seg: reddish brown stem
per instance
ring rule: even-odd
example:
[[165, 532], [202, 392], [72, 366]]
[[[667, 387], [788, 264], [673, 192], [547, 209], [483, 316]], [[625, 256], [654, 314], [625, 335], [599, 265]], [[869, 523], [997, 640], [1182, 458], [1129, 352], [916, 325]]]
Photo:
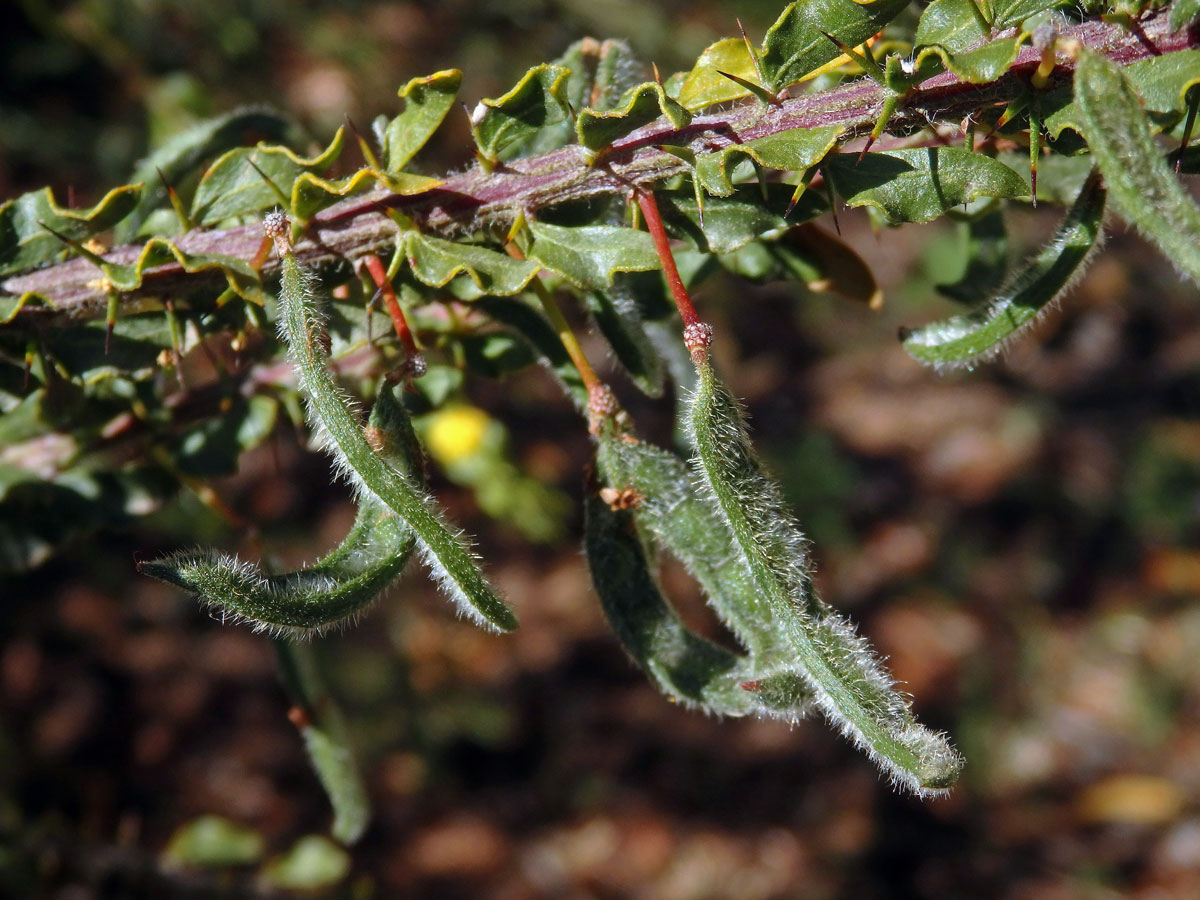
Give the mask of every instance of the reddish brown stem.
[[416, 356], [420, 352], [405, 316], [398, 302], [398, 298], [381, 259], [376, 254], [368, 254], [361, 260], [383, 299], [396, 332], [409, 358]]
[[697, 324], [701, 321], [679, 274], [662, 221], [660, 212], [653, 192], [637, 189], [635, 193], [637, 201], [658, 254], [668, 284], [685, 327]]

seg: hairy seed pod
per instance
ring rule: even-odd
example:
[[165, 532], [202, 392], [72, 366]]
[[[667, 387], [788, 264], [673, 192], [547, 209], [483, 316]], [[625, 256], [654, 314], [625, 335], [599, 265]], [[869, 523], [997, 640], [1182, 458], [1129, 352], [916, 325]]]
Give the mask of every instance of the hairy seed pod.
[[334, 382], [329, 372], [327, 355], [320, 344], [321, 320], [316, 301], [314, 279], [303, 270], [289, 249], [282, 258], [280, 299], [281, 305], [280, 330], [290, 350], [306, 398], [310, 418], [341, 471], [361, 497], [375, 497], [393, 511], [413, 530], [422, 558], [445, 593], [454, 601], [459, 611], [482, 625], [510, 631], [517, 626], [517, 618], [485, 580], [475, 557], [463, 537], [447, 526], [434, 502], [405, 475], [386, 464], [370, 447], [351, 405], [350, 399]]
[[[137, 565], [140, 572], [194, 593], [225, 615], [250, 622], [257, 628], [275, 632], [312, 633], [353, 620], [402, 572], [413, 552], [415, 540], [412, 530], [382, 502], [373, 497], [361, 499], [354, 524], [341, 544], [317, 562], [297, 571], [268, 576], [259, 566], [213, 550], [186, 551]], [[369, 429], [375, 434], [380, 458], [388, 465], [410, 477], [419, 478], [421, 470], [420, 450], [406, 413], [390, 387], [384, 385], [372, 412]]]
[[[643, 539], [677, 558], [700, 585], [710, 606], [748, 652], [737, 655], [738, 667], [727, 676], [739, 678], [741, 694], [730, 699], [723, 689], [714, 685], [706, 709], [732, 715], [755, 713], [794, 721], [806, 715], [812, 693], [797, 675], [779, 624], [734, 548], [734, 542], [722, 518], [696, 495], [688, 468], [676, 455], [629, 436], [611, 419], [597, 433], [596, 471], [609, 484], [597, 496], [611, 511], [628, 510]], [[689, 632], [664, 600], [648, 571], [625, 575], [625, 587], [613, 573], [637, 568], [632, 561], [622, 570], [607, 566], [592, 548], [594, 540], [589, 529], [588, 547], [593, 579], [613, 627], [632, 656], [647, 670], [665, 692], [679, 699], [676, 687], [656, 672], [653, 650], [627, 641], [629, 626], [616, 621], [622, 614], [639, 622], [652, 621], [656, 629], [682, 635], [671, 641], [660, 637], [659, 646], [673, 648], [672, 662], [666, 664], [671, 672], [687, 664], [687, 651], [699, 638]], [[698, 649], [689, 664], [703, 671], [710, 659]], [[650, 597], [637, 605], [630, 595]], [[618, 598], [604, 599], [614, 590]], [[716, 698], [727, 700], [718, 708]]]
[[699, 366], [699, 386], [692, 399], [689, 429], [695, 451], [694, 466], [704, 490], [725, 520], [748, 571], [777, 618], [785, 625], [784, 634], [799, 669], [825, 716], [870, 756], [895, 783], [923, 796], [942, 792], [955, 782], [963, 761], [945, 737], [917, 724], [906, 698], [893, 689], [892, 681], [865, 640], [857, 634], [854, 626], [817, 598], [811, 581], [806, 541], [783, 500], [780, 489], [763, 474], [747, 435], [740, 407], [707, 362]]

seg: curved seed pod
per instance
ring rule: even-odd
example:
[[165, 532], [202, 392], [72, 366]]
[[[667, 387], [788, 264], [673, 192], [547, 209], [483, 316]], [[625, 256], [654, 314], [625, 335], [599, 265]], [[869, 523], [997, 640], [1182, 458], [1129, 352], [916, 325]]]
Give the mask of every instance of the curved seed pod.
[[727, 522], [736, 545], [757, 586], [784, 627], [784, 634], [821, 711], [899, 784], [922, 796], [939, 793], [954, 783], [963, 761], [945, 737], [917, 724], [906, 698], [896, 691], [873, 651], [850, 623], [817, 598], [810, 579], [806, 541], [783, 500], [779, 488], [765, 477], [751, 447], [740, 407], [718, 378], [708, 360], [698, 362], [699, 386], [693, 399], [689, 425], [695, 453], [694, 464], [702, 484]]
[[[794, 671], [794, 663], [778, 622], [736, 551], [725, 521], [695, 494], [687, 466], [673, 454], [624, 434], [611, 419], [605, 421], [597, 436], [597, 468], [621, 505], [629, 506], [629, 514], [652, 542], [677, 558], [700, 585], [710, 605], [750, 655], [731, 655], [738, 664], [736, 678], [743, 695], [718, 708], [713, 700], [713, 711], [737, 716], [750, 712], [795, 720], [804, 716], [812, 698], [810, 690]], [[652, 626], [666, 635], [658, 638], [659, 647], [672, 649], [669, 666], [680, 665], [692, 643], [709, 644], [689, 632], [662, 597], [649, 573], [640, 544], [631, 535], [644, 574], [621, 576], [628, 583], [623, 586], [612, 570], [603, 566], [591, 550], [593, 540], [589, 531], [589, 555], [594, 581], [615, 630], [629, 651], [668, 694], [684, 700], [652, 665], [662, 657], [626, 639], [627, 630]], [[694, 666], [706, 663], [704, 652], [695, 648]], [[712, 685], [712, 692], [728, 699], [719, 684]], [[616, 619], [623, 615], [634, 620], [623, 627]], [[608, 590], [617, 590], [617, 599], [608, 599]]]
[[755, 695], [740, 685], [750, 678], [743, 658], [690, 632], [663, 598], [653, 577], [630, 513], [613, 509], [594, 491], [586, 503], [585, 547], [595, 587], [609, 622], [622, 645], [664, 692], [683, 704], [717, 713], [743, 715], [753, 710]]
[[[190, 591], [225, 614], [253, 623], [257, 628], [275, 631], [318, 632], [330, 626], [345, 623], [363, 611], [403, 570], [416, 544], [412, 530], [378, 499], [368, 496], [362, 499], [353, 525], [342, 543], [319, 561], [301, 570], [268, 576], [260, 566], [214, 550], [193, 550], [138, 564], [138, 571]], [[390, 388], [384, 385], [369, 420], [385, 464], [420, 478], [420, 450], [407, 416]]]
[[1091, 256], [1101, 242], [1106, 193], [1094, 171], [1053, 238], [995, 298], [969, 313], [932, 323], [903, 334], [903, 347], [919, 361], [939, 367], [950, 367], [972, 363], [996, 353], [1010, 340], [1032, 325], [1084, 272]]
[[444, 592], [455, 602], [460, 612], [482, 625], [510, 631], [518, 625], [515, 616], [488, 584], [467, 544], [443, 522], [432, 500], [405, 475], [388, 465], [373, 451], [352, 409], [350, 398], [337, 387], [329, 373], [327, 356], [320, 343], [321, 324], [312, 277], [302, 269], [291, 250], [284, 245], [281, 269], [280, 330], [288, 345], [306, 395], [309, 415], [344, 475], [363, 497], [377, 497], [412, 529], [423, 558]]

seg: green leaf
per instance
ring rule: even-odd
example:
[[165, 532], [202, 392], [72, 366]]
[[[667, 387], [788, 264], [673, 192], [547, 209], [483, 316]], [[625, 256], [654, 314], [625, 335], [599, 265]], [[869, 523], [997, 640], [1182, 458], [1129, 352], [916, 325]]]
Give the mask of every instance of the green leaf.
[[695, 177], [710, 195], [726, 197], [733, 193], [734, 188], [729, 175], [740, 160], [748, 159], [766, 168], [779, 170], [803, 172], [824, 158], [836, 144], [838, 138], [845, 130], [843, 126], [834, 125], [805, 129], [797, 129], [725, 147], [721, 150], [696, 156]]
[[397, 175], [434, 134], [455, 102], [461, 85], [462, 73], [455, 68], [410, 80], [397, 94], [404, 103], [404, 110], [389, 122], [383, 130], [382, 151], [388, 175]]
[[[259, 566], [213, 550], [190, 550], [138, 565], [139, 572], [190, 591], [222, 614], [270, 631], [318, 632], [356, 617], [404, 570], [416, 544], [411, 530], [380, 500], [367, 494], [361, 499], [354, 524], [341, 544], [318, 562], [299, 570], [275, 575], [265, 574]], [[377, 437], [383, 462], [410, 478], [417, 479], [421, 472], [421, 453], [404, 409], [387, 385], [381, 390], [369, 422]]]
[[923, 796], [942, 794], [956, 779], [963, 761], [944, 736], [917, 724], [907, 699], [896, 691], [873, 651], [853, 626], [817, 598], [810, 577], [806, 541], [783, 500], [781, 490], [763, 474], [748, 438], [741, 409], [707, 361], [699, 365], [699, 388], [693, 400], [689, 426], [695, 452], [694, 465], [705, 491], [725, 520], [746, 566], [775, 615], [787, 623], [784, 635], [819, 706], [830, 722], [870, 755], [895, 783]]
[[[625, 93], [645, 79], [649, 68], [634, 58], [627, 44], [616, 40], [597, 41], [591, 38], [585, 38], [572, 44], [553, 63], [569, 70], [564, 95], [570, 110], [609, 110], [618, 105]], [[505, 148], [502, 158], [509, 159], [541, 155], [572, 143], [577, 139], [575, 127], [568, 117], [553, 125], [546, 125]]]
[[646, 332], [635, 292], [637, 282], [629, 275], [619, 275], [614, 278], [612, 287], [603, 291], [589, 291], [584, 297], [587, 308], [621, 364], [637, 386], [650, 397], [661, 396], [664, 385], [664, 373], [662, 361]]
[[168, 195], [163, 181], [180, 191], [187, 188], [199, 167], [207, 161], [231, 148], [265, 142], [293, 144], [303, 140], [295, 121], [269, 109], [243, 109], [202, 122], [169, 139], [138, 165], [130, 181], [144, 183], [143, 192], [134, 210], [117, 225], [114, 237], [119, 244], [132, 241], [150, 213], [168, 206]]
[[49, 231], [47, 227], [72, 240], [82, 241], [115, 225], [136, 208], [142, 191], [142, 185], [132, 184], [110, 190], [93, 208], [76, 210], [58, 206], [50, 187], [25, 194], [0, 204], [0, 276], [21, 272], [60, 258], [70, 252], [61, 239]]
[[869, 205], [878, 208], [893, 223], [930, 221], [980, 196], [1011, 198], [1030, 195], [1028, 185], [1020, 175], [996, 160], [964, 149], [942, 147], [867, 153], [859, 162], [856, 154], [835, 154], [828, 157], [822, 168], [845, 203], [852, 207]]
[[299, 839], [286, 853], [271, 859], [263, 869], [262, 879], [273, 888], [291, 891], [317, 891], [330, 888], [347, 877], [351, 868], [351, 860], [345, 850], [320, 835], [309, 835]]
[[473, 554], [459, 533], [446, 526], [437, 507], [412, 480], [385, 462], [371, 447], [347, 400], [329, 375], [327, 355], [319, 344], [320, 320], [313, 291], [313, 280], [300, 267], [290, 250], [283, 256], [281, 287], [281, 326], [300, 377], [301, 386], [309, 398], [309, 409], [315, 426], [328, 433], [328, 446], [354, 487], [365, 496], [376, 496], [412, 528], [425, 563], [429, 566], [443, 591], [455, 602], [460, 612], [482, 625], [510, 631], [518, 624], [515, 616], [487, 583]]
[[285, 146], [261, 144], [253, 148], [239, 148], [226, 152], [205, 172], [194, 196], [190, 216], [199, 225], [212, 226], [227, 219], [261, 211], [279, 205], [279, 198], [264, 176], [286, 197], [291, 197], [294, 184], [302, 173], [323, 171], [331, 166], [344, 148], [344, 126], [337, 133], [325, 151], [311, 158], [302, 158]]
[[203, 868], [218, 868], [247, 865], [256, 861], [262, 856], [265, 846], [264, 839], [258, 831], [216, 815], [202, 815], [178, 828], [171, 837], [163, 854], [165, 863], [173, 866]]
[[[1088, 256], [1096, 248], [1101, 232], [1106, 195], [1094, 176], [1086, 185], [1053, 239], [991, 300], [971, 313], [934, 323], [908, 332], [903, 338], [904, 348], [916, 359], [935, 366], [952, 366], [968, 364], [993, 354], [1030, 325], [1065, 291], [1086, 266]], [[987, 280], [979, 285], [986, 288]]]
[[[1122, 68], [1123, 76], [1141, 100], [1140, 105], [1151, 116], [1155, 131], [1179, 121], [1187, 110], [1187, 93], [1192, 86], [1200, 83], [1200, 50], [1191, 49], [1179, 51], [1138, 61]], [[1076, 93], [1065, 87], [1042, 99], [1042, 105], [1047, 112], [1044, 122], [1045, 131], [1053, 139], [1057, 139], [1063, 130], [1069, 128], [1082, 135], [1086, 133], [1086, 127]]]
[[1175, 0], [1170, 9], [1168, 22], [1171, 32], [1179, 32], [1196, 20], [1200, 15], [1200, 0]]
[[1092, 151], [1113, 202], [1126, 220], [1135, 225], [1158, 246], [1177, 268], [1200, 283], [1200, 208], [1171, 171], [1154, 141], [1148, 121], [1133, 87], [1117, 66], [1098, 54], [1085, 52], [1080, 55], [1075, 77], [1075, 98], [1083, 123], [1083, 134]]
[[101, 269], [111, 288], [118, 291], [131, 291], [141, 288], [148, 269], [175, 262], [186, 272], [191, 273], [209, 270], [218, 270], [225, 275], [228, 286], [240, 296], [261, 302], [262, 297], [261, 284], [258, 273], [244, 259], [218, 254], [199, 253], [193, 254], [184, 252], [171, 241], [165, 238], [152, 238], [146, 243], [133, 263], [123, 265], [105, 262]]
[[788, 6], [766, 34], [759, 59], [763, 87], [774, 93], [800, 80], [807, 74], [841, 55], [841, 50], [826, 34], [848, 47], [856, 47], [877, 33], [910, 4], [907, 0], [876, 0], [860, 3], [853, 0], [799, 0]]
[[579, 143], [593, 151], [599, 150], [632, 131], [665, 116], [675, 129], [683, 128], [691, 121], [691, 114], [677, 102], [666, 95], [662, 87], [656, 83], [648, 82], [632, 88], [624, 97], [619, 107], [609, 111], [585, 109], [580, 112], [576, 121], [576, 130]]
[[486, 295], [509, 296], [524, 290], [540, 269], [536, 262], [515, 259], [504, 253], [479, 245], [445, 240], [410, 231], [405, 234], [404, 249], [414, 276], [423, 284], [440, 288], [455, 281], [456, 295], [463, 299], [475, 299]]
[[962, 254], [967, 263], [961, 277], [953, 283], [937, 284], [936, 288], [940, 294], [964, 303], [974, 303], [983, 300], [992, 295], [995, 285], [1003, 283], [1008, 271], [1008, 239], [1002, 210], [997, 204], [959, 226], [965, 231], [966, 247]]
[[939, 45], [950, 53], [958, 53], [972, 49], [992, 36], [980, 12], [975, 0], [934, 0], [921, 15], [913, 42], [916, 48]]
[[392, 193], [399, 196], [410, 196], [426, 192], [444, 184], [442, 180], [404, 172], [393, 175], [386, 175], [372, 168], [364, 168], [347, 177], [331, 181], [319, 177], [311, 173], [301, 173], [293, 184], [290, 197], [289, 210], [300, 220], [307, 220], [321, 210], [357, 192], [364, 191], [385, 184]]
[[620, 272], [655, 270], [661, 267], [650, 234], [629, 228], [603, 225], [578, 227], [566, 227], [531, 220], [528, 225], [533, 241], [528, 251], [529, 258], [560, 274], [577, 287], [593, 290], [602, 290], [612, 284], [615, 273]]
[[554, 126], [564, 121], [568, 116], [566, 93], [569, 70], [557, 65], [541, 64], [529, 70], [509, 92], [497, 99], [483, 99], [470, 115], [478, 148], [484, 158], [493, 161], [501, 159], [504, 150], [512, 144], [532, 140], [540, 130]]
[[992, 0], [992, 24], [996, 30], [1016, 25], [1037, 14], [1047, 10], [1068, 5], [1068, 0]]
[[664, 222], [672, 233], [688, 240], [701, 252], [724, 255], [735, 252], [748, 244], [762, 240], [770, 241], [787, 231], [794, 223], [817, 217], [828, 210], [827, 201], [815, 192], [808, 192], [785, 219], [784, 214], [789, 204], [793, 189], [789, 185], [771, 184], [766, 186], [767, 200], [763, 201], [761, 185], [746, 185], [724, 198], [709, 198], [704, 201], [702, 218], [694, 196], [690, 191], [663, 192], [657, 195]]
[[724, 74], [728, 73], [744, 80], [754, 81], [758, 78], [754, 62], [744, 40], [737, 38], [724, 38], [706, 48], [684, 80], [677, 95], [677, 100], [687, 109], [698, 110], [706, 107], [739, 99], [749, 95], [749, 91]]

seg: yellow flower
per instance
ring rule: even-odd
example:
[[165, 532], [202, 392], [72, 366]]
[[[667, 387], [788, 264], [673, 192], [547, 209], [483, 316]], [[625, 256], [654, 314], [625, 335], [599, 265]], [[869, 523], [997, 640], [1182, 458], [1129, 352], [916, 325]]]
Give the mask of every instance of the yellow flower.
[[477, 407], [465, 405], [455, 405], [443, 409], [433, 414], [427, 426], [426, 441], [430, 454], [442, 465], [452, 464], [474, 456], [482, 449], [485, 436], [491, 421], [487, 414]]

